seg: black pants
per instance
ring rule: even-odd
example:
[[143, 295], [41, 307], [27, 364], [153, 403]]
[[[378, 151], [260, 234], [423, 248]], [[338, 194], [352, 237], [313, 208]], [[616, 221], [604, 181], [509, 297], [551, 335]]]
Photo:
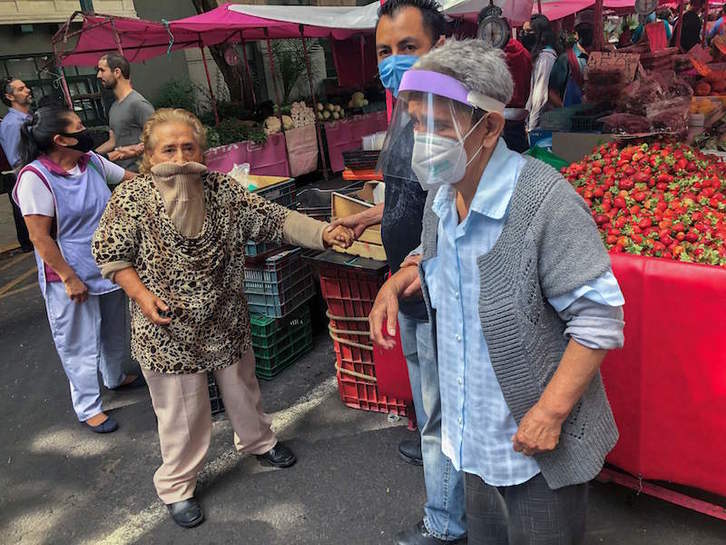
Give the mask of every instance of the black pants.
[[503, 136], [508, 148], [519, 153], [523, 153], [529, 149], [528, 141], [525, 122], [521, 121], [506, 120]]
[[15, 183], [15, 175], [6, 175], [3, 181], [3, 185], [9, 197], [12, 208], [16, 231], [17, 239], [23, 251], [31, 251], [33, 248], [25, 222], [20, 209], [14, 201], [12, 197], [12, 193]]
[[523, 484], [499, 488], [487, 485], [480, 477], [466, 473], [466, 508], [469, 545], [580, 545], [584, 542], [588, 487], [587, 483], [554, 490], [550, 489], [541, 473]]

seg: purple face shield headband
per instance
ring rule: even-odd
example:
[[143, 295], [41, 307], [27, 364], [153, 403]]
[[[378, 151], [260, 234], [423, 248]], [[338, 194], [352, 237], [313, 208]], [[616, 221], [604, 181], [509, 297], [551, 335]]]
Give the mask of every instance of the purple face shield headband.
[[412, 91], [425, 92], [448, 98], [467, 105], [481, 109], [488, 112], [504, 113], [505, 104], [491, 97], [475, 92], [467, 90], [465, 86], [457, 80], [447, 75], [432, 71], [411, 69], [405, 72], [400, 83], [399, 92]]

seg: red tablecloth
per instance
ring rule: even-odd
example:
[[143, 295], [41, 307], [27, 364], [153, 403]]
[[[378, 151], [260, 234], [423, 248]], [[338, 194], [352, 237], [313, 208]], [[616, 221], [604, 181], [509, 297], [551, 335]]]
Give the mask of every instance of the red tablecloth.
[[602, 373], [620, 433], [620, 440], [607, 460], [620, 468], [644, 479], [669, 481], [698, 488], [726, 496], [726, 313], [726, 269], [637, 256], [612, 255], [613, 269], [625, 297], [625, 349], [610, 353], [603, 364]]
[[289, 177], [290, 175], [285, 138], [284, 134], [278, 133], [269, 136], [266, 143], [261, 145], [248, 141], [236, 143], [209, 149], [205, 155], [206, 164], [210, 170], [227, 173], [237, 164], [249, 163], [251, 174], [274, 176], [282, 176]]
[[362, 137], [387, 129], [386, 112], [382, 111], [369, 114], [362, 115], [338, 121], [329, 122], [324, 124], [325, 129], [330, 167], [333, 172], [339, 172], [344, 170], [343, 151], [362, 149]]

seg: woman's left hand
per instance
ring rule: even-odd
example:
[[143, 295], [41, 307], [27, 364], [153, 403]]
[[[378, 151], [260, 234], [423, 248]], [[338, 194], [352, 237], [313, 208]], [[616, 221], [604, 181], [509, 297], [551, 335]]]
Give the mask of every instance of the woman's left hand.
[[520, 423], [517, 432], [512, 438], [514, 451], [530, 456], [540, 453], [551, 451], [555, 449], [559, 441], [563, 420], [553, 415], [541, 407], [537, 403], [525, 414]]
[[323, 242], [326, 247], [330, 247], [334, 245], [343, 248], [349, 248], [355, 239], [354, 232], [349, 228], [339, 225], [335, 227], [327, 226], [323, 232]]

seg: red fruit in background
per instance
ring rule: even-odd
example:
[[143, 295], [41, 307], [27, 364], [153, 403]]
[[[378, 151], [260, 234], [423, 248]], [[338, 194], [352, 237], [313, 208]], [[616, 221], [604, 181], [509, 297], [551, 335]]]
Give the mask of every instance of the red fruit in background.
[[726, 176], [726, 163], [712, 156], [708, 156], [681, 143], [656, 142], [622, 147], [612, 142], [597, 148], [599, 155], [588, 157], [564, 169], [566, 176], [576, 187], [579, 194], [583, 195], [593, 211], [593, 218], [604, 235], [604, 240], [611, 252], [636, 251], [643, 255], [679, 260], [686, 253], [686, 260], [726, 266], [726, 195], [722, 190]]

